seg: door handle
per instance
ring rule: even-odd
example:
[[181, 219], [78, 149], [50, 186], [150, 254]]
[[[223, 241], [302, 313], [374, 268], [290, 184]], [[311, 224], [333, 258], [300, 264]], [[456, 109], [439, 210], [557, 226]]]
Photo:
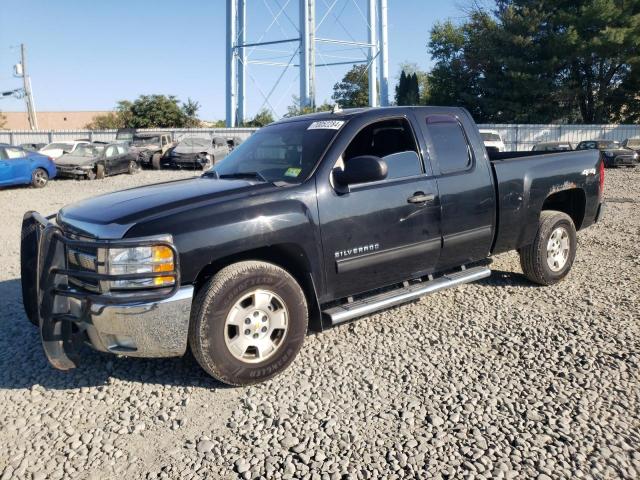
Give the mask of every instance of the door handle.
[[426, 194], [423, 192], [415, 192], [414, 194], [407, 199], [408, 203], [418, 204], [422, 204], [433, 201], [435, 199], [435, 195], [433, 194]]

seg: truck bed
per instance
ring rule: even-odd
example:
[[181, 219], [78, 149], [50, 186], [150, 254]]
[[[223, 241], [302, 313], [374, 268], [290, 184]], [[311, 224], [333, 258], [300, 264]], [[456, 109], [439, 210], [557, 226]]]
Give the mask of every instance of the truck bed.
[[492, 252], [496, 254], [528, 245], [533, 241], [537, 230], [539, 213], [543, 208], [552, 209], [554, 201], [569, 200], [573, 206], [570, 213], [578, 230], [594, 223], [599, 205], [599, 152], [591, 150], [568, 152], [503, 152], [489, 154], [496, 187], [498, 212], [496, 230]]

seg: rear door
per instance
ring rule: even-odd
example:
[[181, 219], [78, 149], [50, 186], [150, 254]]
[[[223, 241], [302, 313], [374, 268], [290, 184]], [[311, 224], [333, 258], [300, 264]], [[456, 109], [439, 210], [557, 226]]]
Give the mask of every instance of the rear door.
[[[349, 142], [342, 151], [334, 153], [335, 157], [326, 159], [335, 168], [342, 168], [352, 158], [362, 155], [375, 155], [386, 161], [389, 175], [382, 181], [352, 185], [346, 193], [336, 189], [331, 175], [327, 178], [317, 177], [318, 200], [324, 261], [327, 296], [331, 298], [341, 298], [430, 273], [437, 263], [441, 243], [437, 185], [429, 171], [425, 169], [413, 129], [405, 117], [387, 119], [360, 126], [341, 134], [349, 137]], [[415, 201], [427, 197], [427, 201]]]
[[5, 147], [4, 149], [8, 164], [10, 165], [11, 175], [16, 182], [30, 182], [34, 162], [28, 158], [26, 151], [17, 147]]
[[489, 254], [493, 238], [495, 224], [496, 208], [495, 189], [490, 164], [485, 150], [474, 123], [462, 110], [453, 114], [451, 110], [441, 114], [418, 110], [416, 114], [421, 125], [440, 194], [441, 222], [443, 245], [438, 265], [438, 270], [455, 267], [485, 258]]
[[116, 145], [108, 145], [104, 152], [104, 159], [105, 167], [107, 174], [117, 173], [121, 171], [121, 167], [119, 163], [119, 153]]

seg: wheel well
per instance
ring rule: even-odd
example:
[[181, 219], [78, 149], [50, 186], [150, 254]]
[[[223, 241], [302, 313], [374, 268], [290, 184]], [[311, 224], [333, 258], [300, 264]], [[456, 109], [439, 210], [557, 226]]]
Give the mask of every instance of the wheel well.
[[291, 274], [301, 287], [306, 297], [309, 310], [309, 327], [316, 332], [322, 330], [322, 324], [320, 308], [310, 273], [311, 269], [309, 262], [304, 250], [295, 244], [278, 244], [246, 251], [218, 259], [203, 267], [198, 274], [194, 283], [196, 293], [206, 282], [210, 278], [223, 268], [236, 262], [251, 260], [264, 261], [279, 266]]
[[584, 219], [586, 203], [586, 197], [584, 191], [578, 188], [565, 190], [551, 194], [545, 200], [541, 210], [554, 210], [563, 212], [570, 216], [575, 224], [576, 230], [580, 229]]

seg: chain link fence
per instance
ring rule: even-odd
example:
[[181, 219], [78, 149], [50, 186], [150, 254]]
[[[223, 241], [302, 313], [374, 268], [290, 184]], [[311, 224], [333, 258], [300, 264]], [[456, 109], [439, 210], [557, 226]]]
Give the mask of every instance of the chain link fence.
[[[640, 125], [558, 125], [504, 124], [481, 124], [479, 128], [494, 130], [500, 134], [508, 151], [523, 151], [530, 150], [536, 143], [554, 141], [569, 142], [575, 147], [579, 141], [595, 139], [609, 139], [621, 141], [627, 138], [640, 138]], [[115, 139], [117, 130], [93, 130], [27, 131], [0, 131], [0, 143], [7, 143], [15, 145], [26, 143], [50, 143], [56, 141], [82, 139], [88, 139], [92, 141], [110, 141]], [[252, 128], [197, 128], [195, 129], [146, 129], [142, 131], [152, 132], [156, 131], [171, 132], [175, 141], [185, 136], [210, 136], [217, 135], [225, 137], [238, 136], [244, 140], [258, 129]]]

